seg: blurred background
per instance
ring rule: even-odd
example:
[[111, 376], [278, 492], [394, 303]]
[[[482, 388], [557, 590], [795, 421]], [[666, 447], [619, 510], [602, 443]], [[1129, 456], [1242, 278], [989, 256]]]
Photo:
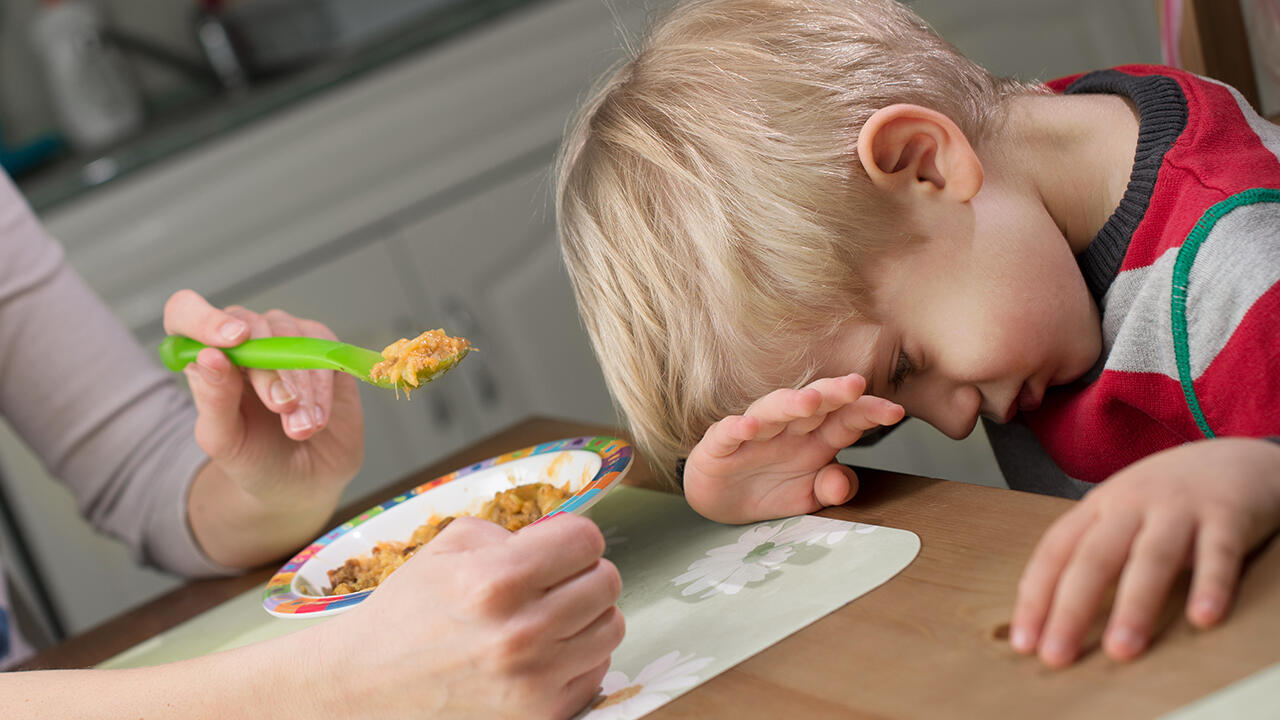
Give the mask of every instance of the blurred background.
[[[161, 339], [160, 310], [171, 291], [191, 286], [218, 303], [280, 308], [327, 322], [342, 339], [373, 348], [439, 326], [481, 347], [446, 381], [406, 402], [383, 392], [367, 392], [368, 460], [344, 499], [358, 498], [524, 416], [538, 414], [611, 424], [618, 422], [578, 320], [554, 236], [548, 169], [567, 119], [590, 84], [633, 41], [664, 0], [60, 0], [0, 0], [0, 159], [77, 268], [148, 349]], [[1218, 62], [1189, 32], [1205, 27], [1192, 3], [1137, 0], [916, 0], [909, 3], [954, 44], [996, 73], [1040, 80], [1120, 63], [1157, 62], [1177, 51], [1180, 63]], [[71, 499], [9, 431], [0, 426], [0, 541], [18, 600], [48, 642], [86, 628], [175, 586], [179, 580], [135, 566], [123, 548], [85, 528]], [[1003, 485], [981, 432], [958, 444], [911, 420], [879, 445], [842, 454], [847, 462], [992, 485]], [[1244, 1], [1236, 21], [1275, 9], [1273, 3]], [[1260, 103], [1274, 103], [1264, 82]]]

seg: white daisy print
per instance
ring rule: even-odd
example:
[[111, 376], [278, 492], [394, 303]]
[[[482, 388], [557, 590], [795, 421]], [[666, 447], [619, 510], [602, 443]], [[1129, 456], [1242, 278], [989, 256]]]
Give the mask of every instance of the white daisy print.
[[744, 532], [735, 543], [707, 550], [706, 556], [692, 563], [685, 572], [672, 580], [675, 585], [688, 585], [681, 592], [682, 597], [702, 593], [698, 599], [705, 599], [720, 593], [731, 595], [737, 594], [748, 584], [763, 580], [793, 555], [797, 544], [814, 545], [818, 544], [835, 545], [848, 535], [848, 523], [810, 516], [804, 516], [794, 521], [785, 521], [777, 525], [757, 525]]
[[736, 543], [707, 550], [706, 557], [692, 563], [684, 573], [674, 578], [672, 582], [676, 585], [686, 585], [681, 594], [686, 596], [702, 593], [701, 598], [708, 598], [720, 593], [733, 596], [749, 583], [762, 580], [796, 551], [788, 544], [778, 544], [772, 541], [781, 531], [781, 526], [759, 525], [749, 529], [741, 535]]
[[641, 717], [664, 704], [680, 693], [699, 684], [703, 680], [696, 674], [715, 660], [710, 657], [697, 658], [696, 653], [685, 654], [678, 651], [672, 651], [654, 660], [645, 667], [631, 681], [623, 672], [611, 671], [603, 678], [600, 696], [585, 715], [580, 716], [581, 720], [628, 720]]
[[[813, 516], [807, 515], [799, 518], [797, 522], [788, 526], [772, 540], [776, 544], [794, 544], [834, 546], [846, 537], [851, 528], [849, 523]], [[860, 532], [856, 524], [852, 528], [854, 532]]]
[[606, 544], [605, 554], [607, 557], [612, 549], [627, 542], [628, 537], [622, 534], [622, 528], [617, 525], [612, 525], [607, 528], [602, 529], [602, 534]]

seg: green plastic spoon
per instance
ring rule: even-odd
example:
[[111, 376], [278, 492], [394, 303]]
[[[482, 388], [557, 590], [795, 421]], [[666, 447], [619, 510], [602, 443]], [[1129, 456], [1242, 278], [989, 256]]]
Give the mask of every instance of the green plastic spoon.
[[[375, 381], [369, 376], [373, 366], [384, 359], [379, 352], [365, 348], [336, 341], [307, 337], [273, 337], [249, 340], [236, 347], [220, 348], [232, 363], [241, 367], [263, 369], [330, 369], [350, 374], [367, 383], [390, 389], [399, 388], [414, 389], [407, 385], [386, 380]], [[185, 336], [169, 335], [161, 341], [158, 350], [162, 363], [172, 371], [180, 371], [196, 358], [199, 351], [208, 346]], [[465, 350], [446, 358], [430, 371], [418, 374], [419, 385], [432, 381], [454, 367], [469, 351]]]

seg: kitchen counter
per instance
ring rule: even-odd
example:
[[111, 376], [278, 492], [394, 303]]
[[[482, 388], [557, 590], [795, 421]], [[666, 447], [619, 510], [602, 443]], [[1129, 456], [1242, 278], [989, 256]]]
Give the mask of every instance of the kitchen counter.
[[394, 34], [385, 36], [370, 44], [284, 76], [253, 85], [241, 92], [200, 95], [150, 119], [142, 131], [112, 148], [90, 155], [70, 155], [20, 180], [19, 187], [37, 212], [44, 212], [61, 203], [72, 200], [145, 167], [169, 159], [208, 140], [243, 127], [402, 58], [450, 40], [513, 11], [537, 4], [542, 0], [455, 0], [428, 14]]

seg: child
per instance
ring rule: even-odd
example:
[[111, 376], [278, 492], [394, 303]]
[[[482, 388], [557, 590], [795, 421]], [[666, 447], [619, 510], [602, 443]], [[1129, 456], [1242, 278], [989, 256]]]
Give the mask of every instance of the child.
[[1195, 565], [1186, 616], [1201, 628], [1223, 619], [1246, 552], [1280, 527], [1280, 445], [1262, 438], [1280, 435], [1280, 319], [1280, 131], [1260, 119], [1231, 88], [1169, 68], [1129, 66], [1034, 86], [993, 77], [945, 43], [905, 6], [891, 0], [699, 0], [683, 4], [652, 29], [636, 57], [610, 74], [586, 104], [565, 142], [559, 169], [558, 206], [562, 244], [580, 307], [605, 376], [639, 443], [661, 471], [687, 455], [682, 484], [692, 506], [713, 519], [737, 523], [810, 511], [851, 499], [857, 479], [834, 455], [866, 432], [913, 415], [960, 439], [984, 417], [1010, 486], [1077, 494], [1106, 480], [1045, 533], [1019, 583], [1011, 634], [1012, 646], [1057, 668], [1072, 663], [1110, 585], [1119, 584], [1102, 645], [1114, 659], [1136, 658], [1149, 642], [1160, 607], [1185, 561]]

